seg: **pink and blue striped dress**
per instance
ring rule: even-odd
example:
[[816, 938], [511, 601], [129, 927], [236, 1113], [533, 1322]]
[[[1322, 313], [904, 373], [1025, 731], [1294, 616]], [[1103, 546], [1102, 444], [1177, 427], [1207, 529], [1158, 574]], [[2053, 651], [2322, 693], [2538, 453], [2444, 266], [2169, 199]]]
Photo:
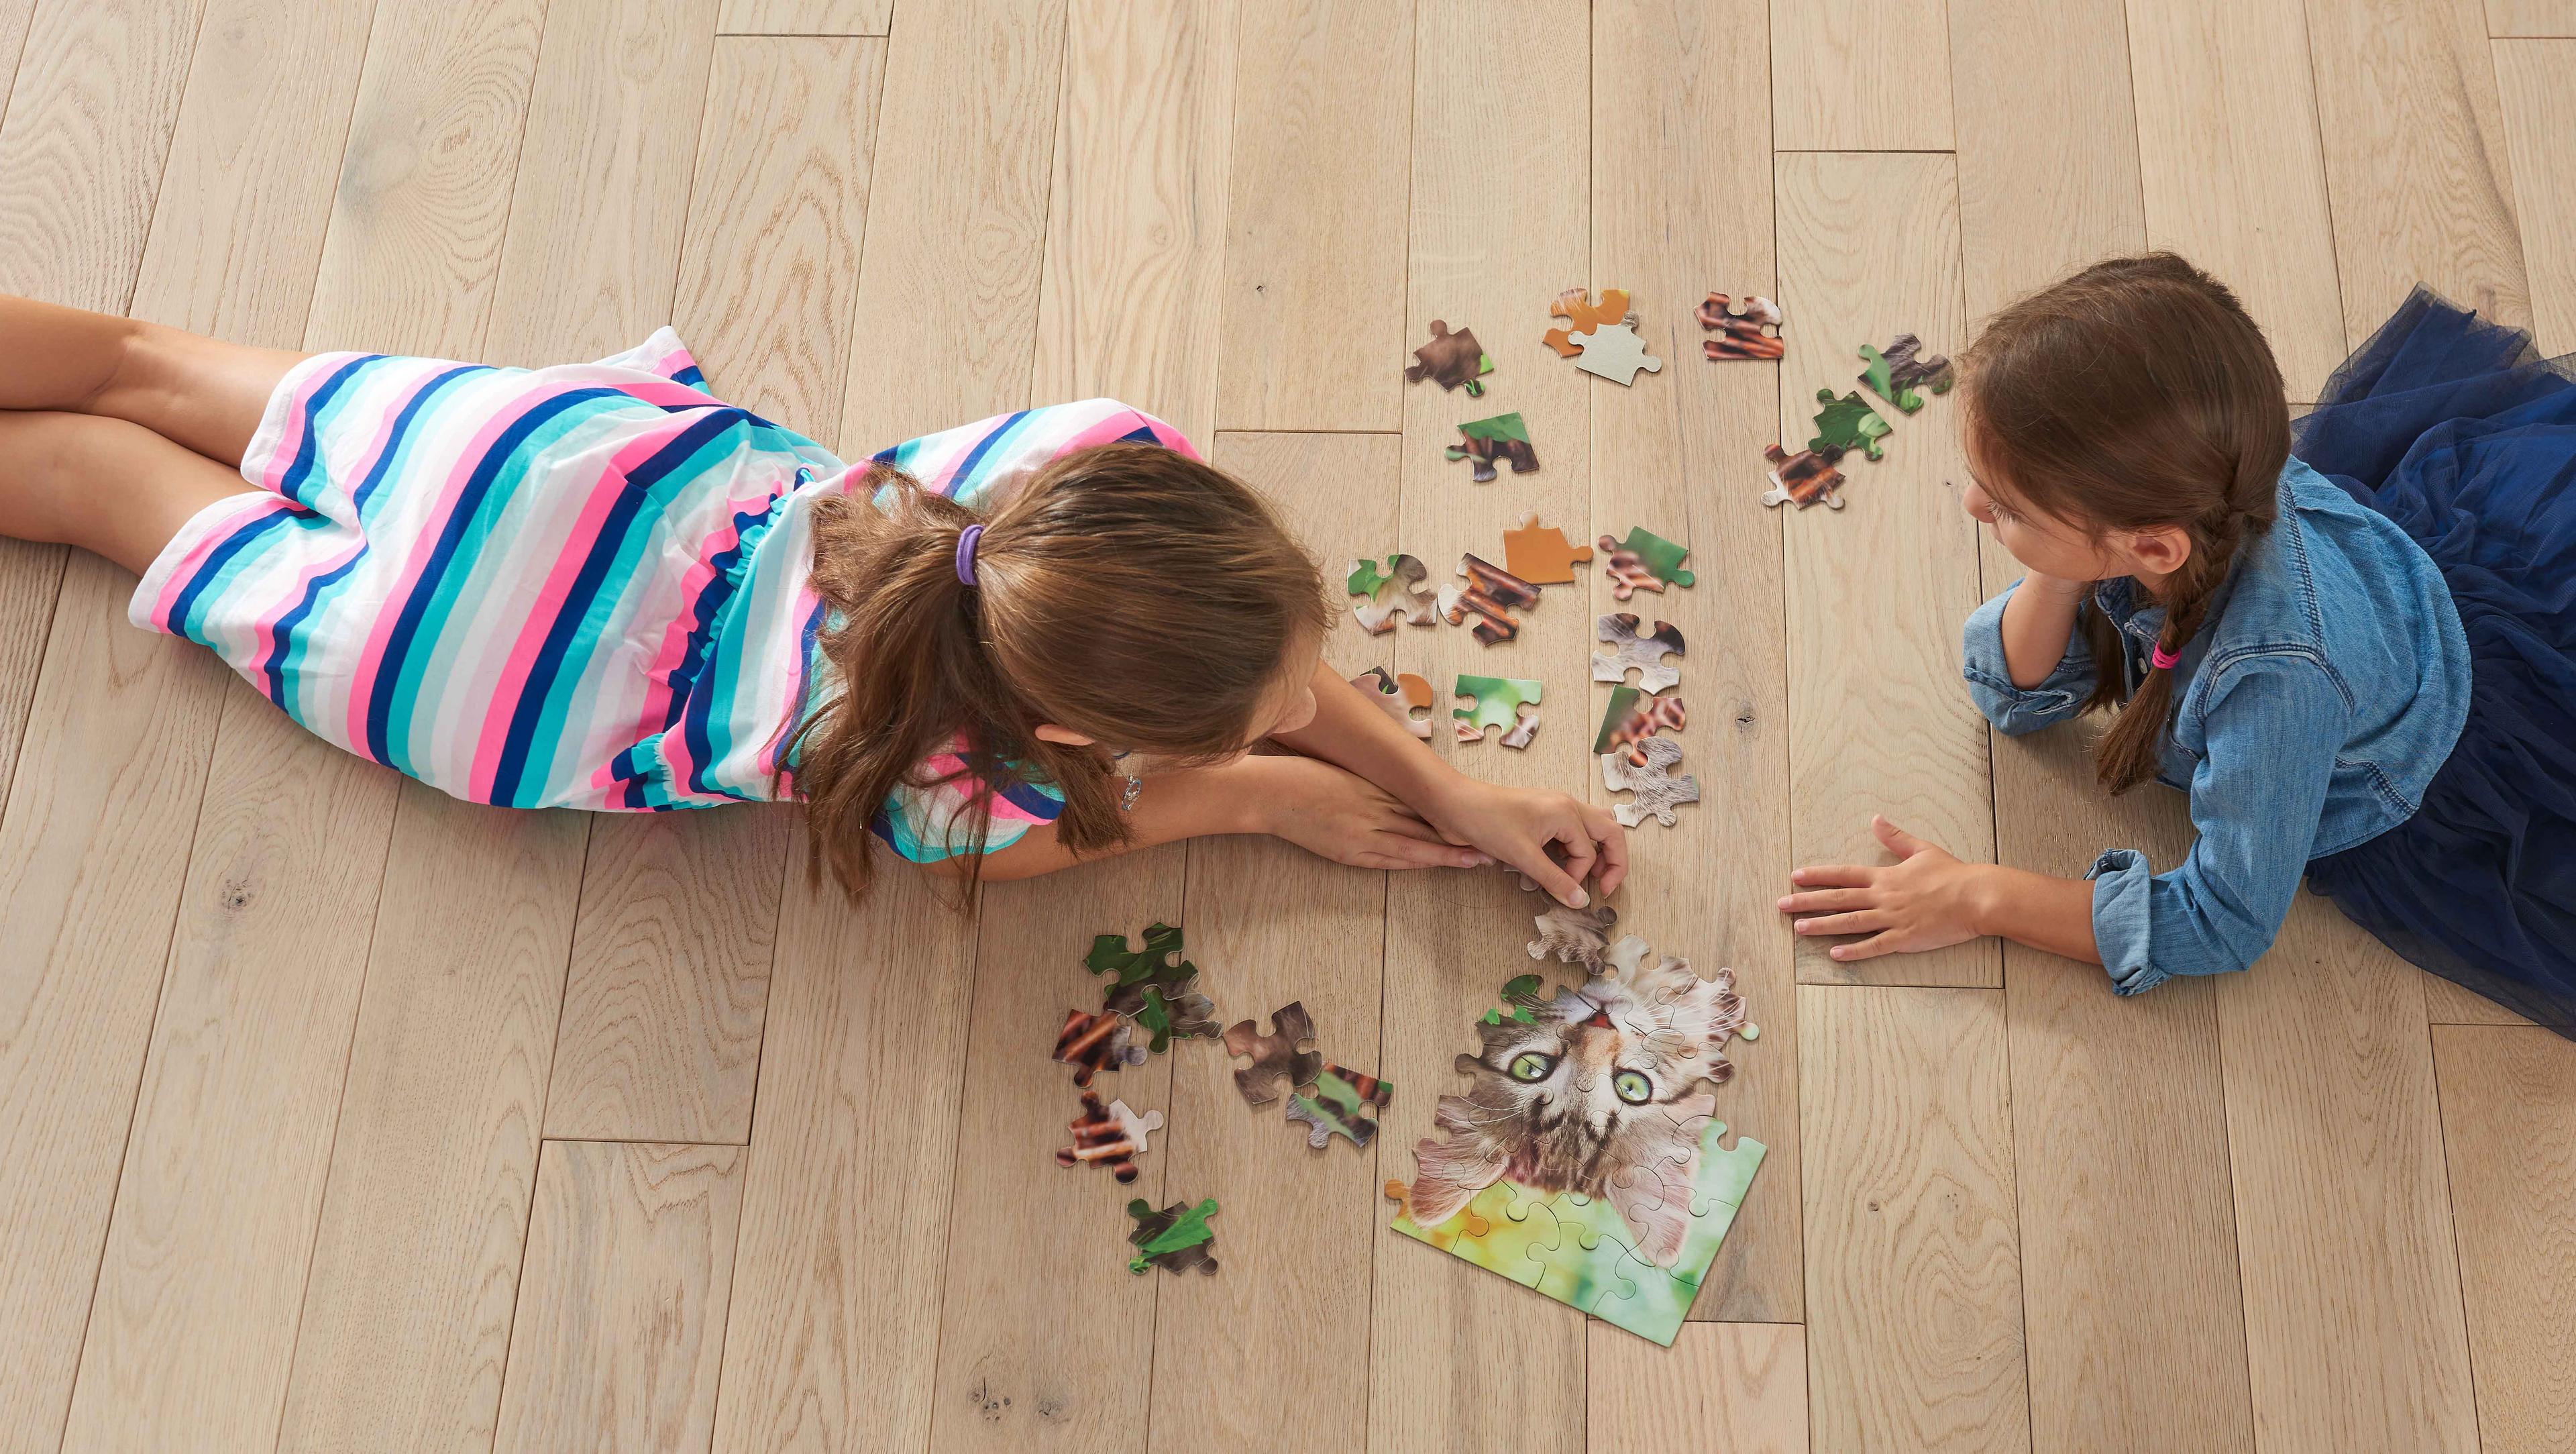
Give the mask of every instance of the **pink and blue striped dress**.
[[[810, 589], [812, 501], [850, 489], [864, 474], [811, 440], [713, 397], [691, 355], [667, 328], [639, 348], [593, 364], [521, 370], [394, 356], [328, 352], [300, 361], [279, 384], [241, 465], [254, 490], [207, 506], [170, 540], [131, 598], [134, 623], [204, 643], [308, 731], [465, 800], [512, 806], [654, 811], [778, 797], [777, 755], [812, 701], [835, 688], [815, 641], [827, 610]], [[1071, 450], [1126, 439], [1191, 449], [1167, 424], [1107, 399], [1009, 414], [900, 444], [875, 456], [972, 508], [1005, 480]], [[924, 862], [960, 851], [971, 807], [990, 804], [989, 851], [1058, 816], [1062, 797], [1042, 782], [974, 780], [954, 751], [930, 759], [878, 814], [875, 831], [903, 855]]]

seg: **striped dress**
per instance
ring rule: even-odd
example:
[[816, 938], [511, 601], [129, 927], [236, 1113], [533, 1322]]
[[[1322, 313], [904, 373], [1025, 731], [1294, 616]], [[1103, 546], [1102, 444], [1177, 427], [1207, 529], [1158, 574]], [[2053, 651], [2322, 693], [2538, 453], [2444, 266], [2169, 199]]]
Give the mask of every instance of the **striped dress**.
[[[667, 328], [639, 348], [597, 363], [527, 370], [338, 352], [303, 359], [279, 383], [241, 465], [252, 491], [208, 505], [169, 541], [131, 598], [134, 623], [204, 643], [308, 731], [465, 800], [513, 806], [655, 811], [776, 797], [777, 754], [813, 700], [835, 688], [815, 641], [826, 611], [810, 589], [812, 501], [847, 489], [864, 474], [811, 440], [713, 397], [689, 352]], [[901, 444], [876, 456], [972, 508], [997, 483], [1072, 449], [1122, 439], [1190, 448], [1169, 426], [1111, 400], [1092, 400], [1006, 415]], [[989, 802], [992, 850], [1057, 817], [1062, 797], [1041, 782], [977, 782], [953, 750], [927, 762], [878, 814], [875, 831], [906, 857], [929, 861], [957, 851], [969, 808]]]

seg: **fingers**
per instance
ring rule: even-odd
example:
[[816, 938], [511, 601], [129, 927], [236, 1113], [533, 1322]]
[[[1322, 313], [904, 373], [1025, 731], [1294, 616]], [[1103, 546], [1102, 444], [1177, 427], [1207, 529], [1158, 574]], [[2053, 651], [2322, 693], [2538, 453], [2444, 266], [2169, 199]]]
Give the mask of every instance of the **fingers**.
[[1888, 916], [1882, 911], [1872, 909], [1795, 920], [1794, 931], [1801, 935], [1824, 936], [1866, 933], [1890, 927]]
[[1573, 899], [1559, 899], [1572, 907], [1582, 907], [1589, 902], [1589, 892], [1580, 886], [1591, 876], [1599, 855], [1594, 842], [1579, 818], [1557, 828], [1551, 841], [1561, 846], [1564, 853], [1564, 872], [1575, 884], [1578, 897]]
[[1877, 896], [1874, 890], [1845, 888], [1813, 891], [1789, 895], [1778, 900], [1777, 906], [1781, 911], [1791, 913], [1823, 912], [1862, 909], [1875, 906]]
[[1853, 943], [1833, 946], [1828, 952], [1830, 957], [1838, 961], [1856, 961], [1878, 957], [1898, 951], [1900, 947], [1896, 942], [1898, 931], [1890, 929], [1876, 934], [1870, 938]]
[[1871, 826], [1873, 833], [1884, 846], [1901, 858], [1909, 858], [1930, 848], [1930, 844], [1899, 828], [1882, 815], [1873, 815]]
[[1589, 899], [1581, 887], [1580, 878], [1569, 871], [1571, 865], [1559, 867], [1546, 852], [1542, 844], [1528, 852], [1505, 856], [1505, 861], [1539, 886], [1560, 903], [1573, 907], [1584, 907]]
[[1794, 884], [1811, 888], [1838, 887], [1865, 887], [1873, 883], [1878, 870], [1872, 867], [1852, 865], [1813, 865], [1792, 870], [1791, 879]]
[[1625, 832], [1610, 811], [1589, 804], [1581, 806], [1586, 830], [1599, 845], [1601, 866], [1598, 873], [1599, 890], [1605, 897], [1615, 891], [1623, 881], [1628, 867], [1628, 847]]
[[1490, 857], [1475, 849], [1452, 846], [1434, 837], [1428, 838], [1393, 830], [1381, 830], [1372, 834], [1362, 855], [1381, 861], [1367, 866], [1402, 869], [1439, 867], [1470, 868], [1486, 866], [1492, 862]]

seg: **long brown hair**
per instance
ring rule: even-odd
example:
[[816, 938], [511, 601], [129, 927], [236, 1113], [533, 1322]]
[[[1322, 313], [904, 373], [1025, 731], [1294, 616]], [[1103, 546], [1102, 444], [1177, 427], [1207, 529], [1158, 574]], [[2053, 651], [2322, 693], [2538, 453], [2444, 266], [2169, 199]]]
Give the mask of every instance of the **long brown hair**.
[[[2190, 558], [2160, 588], [2163, 651], [2174, 655], [2199, 632], [2238, 552], [2275, 521], [2278, 477], [2289, 453], [2289, 421], [2279, 369], [2259, 328], [2227, 287], [2169, 251], [2102, 261], [2004, 308], [1963, 355], [1965, 418], [1993, 478], [1986, 486], [2094, 534], [2179, 525], [2191, 538]], [[2152, 668], [2097, 746], [2097, 777], [2114, 794], [2153, 775], [2174, 709], [2172, 670]], [[2080, 613], [2097, 680], [2086, 711], [2117, 706], [2125, 692], [2125, 651], [2117, 629], [2087, 599]]]
[[[869, 822], [899, 783], [934, 785], [922, 765], [960, 739], [961, 778], [996, 784], [1041, 780], [1064, 794], [1057, 839], [1076, 853], [1105, 849], [1128, 838], [1110, 746], [1151, 755], [1161, 766], [1218, 759], [1243, 748], [1290, 655], [1321, 636], [1330, 611], [1318, 569], [1256, 493], [1213, 467], [1159, 445], [1117, 442], [1067, 454], [1048, 464], [981, 515], [880, 464], [845, 494], [817, 501], [812, 586], [837, 618], [817, 642], [839, 682], [812, 704], [779, 756], [806, 810], [816, 869], [826, 860], [853, 897], [873, 878]], [[966, 898], [971, 903], [990, 820], [988, 796], [952, 825], [950, 852], [970, 854]], [[1040, 740], [1033, 729], [1051, 721], [1109, 746], [1072, 746]], [[960, 536], [980, 523], [971, 587], [958, 574]]]

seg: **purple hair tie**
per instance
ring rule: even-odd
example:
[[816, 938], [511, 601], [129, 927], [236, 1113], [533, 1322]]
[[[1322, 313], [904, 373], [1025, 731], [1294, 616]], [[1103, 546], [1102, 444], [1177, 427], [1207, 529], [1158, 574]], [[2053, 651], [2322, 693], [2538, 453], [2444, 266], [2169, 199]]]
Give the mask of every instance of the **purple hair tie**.
[[967, 526], [960, 534], [955, 555], [955, 571], [960, 584], [971, 587], [978, 586], [976, 560], [977, 547], [985, 526], [980, 523]]

